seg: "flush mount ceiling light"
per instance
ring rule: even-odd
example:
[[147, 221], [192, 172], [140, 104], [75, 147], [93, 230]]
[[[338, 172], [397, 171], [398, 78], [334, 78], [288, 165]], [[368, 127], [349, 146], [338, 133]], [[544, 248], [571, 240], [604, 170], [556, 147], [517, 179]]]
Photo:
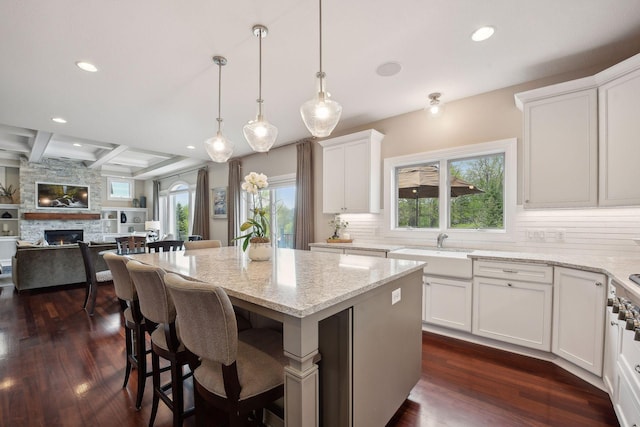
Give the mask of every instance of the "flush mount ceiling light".
[[245, 138], [253, 150], [257, 152], [268, 152], [273, 145], [278, 135], [278, 129], [264, 118], [262, 108], [263, 101], [261, 88], [262, 80], [262, 39], [266, 37], [268, 32], [267, 27], [260, 25], [256, 25], [252, 27], [253, 34], [259, 39], [259, 92], [257, 101], [258, 109], [256, 119], [248, 122], [243, 128], [243, 133]]
[[232, 156], [234, 144], [223, 136], [221, 129], [222, 120], [220, 111], [221, 99], [221, 67], [227, 64], [226, 58], [219, 56], [214, 56], [213, 59], [214, 63], [218, 65], [219, 70], [218, 93], [218, 116], [217, 120], [218, 124], [218, 128], [216, 136], [208, 139], [204, 142], [205, 148], [209, 156], [214, 162], [223, 163], [227, 161]]
[[67, 120], [61, 117], [55, 117], [51, 118], [51, 120], [56, 123], [63, 124], [67, 123]]
[[402, 68], [401, 64], [394, 62], [387, 62], [377, 66], [376, 73], [381, 76], [386, 77], [394, 76], [400, 72]]
[[322, 0], [319, 0], [319, 71], [316, 75], [319, 85], [317, 94], [310, 100], [304, 103], [300, 108], [302, 119], [307, 128], [314, 137], [324, 137], [329, 136], [339, 121], [342, 111], [342, 106], [337, 102], [330, 99], [330, 95], [325, 89], [325, 74], [322, 68]]
[[474, 41], [478, 42], [486, 40], [491, 37], [494, 33], [496, 29], [492, 26], [485, 26], [479, 28], [471, 34], [471, 39]]
[[431, 117], [438, 117], [442, 115], [444, 107], [439, 98], [442, 96], [440, 92], [435, 92], [428, 95], [429, 103], [425, 109], [428, 111]]
[[91, 72], [97, 72], [98, 68], [93, 64], [88, 62], [82, 61], [78, 61], [74, 64], [76, 64], [76, 66], [84, 71]]

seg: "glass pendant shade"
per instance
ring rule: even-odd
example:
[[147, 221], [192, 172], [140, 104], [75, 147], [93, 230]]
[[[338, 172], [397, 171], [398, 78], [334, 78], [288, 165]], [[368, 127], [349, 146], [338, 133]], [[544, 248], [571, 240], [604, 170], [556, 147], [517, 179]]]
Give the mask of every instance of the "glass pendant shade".
[[223, 163], [229, 159], [233, 153], [234, 144], [229, 140], [224, 137], [221, 131], [218, 131], [215, 137], [211, 137], [204, 142], [205, 149], [210, 157], [214, 162]]
[[304, 124], [312, 135], [316, 137], [325, 137], [329, 136], [339, 122], [342, 111], [342, 107], [338, 102], [331, 100], [326, 92], [320, 90], [315, 97], [307, 101], [300, 107], [300, 111]]
[[278, 135], [278, 129], [266, 120], [264, 118], [261, 114], [258, 114], [255, 120], [249, 121], [243, 128], [243, 133], [245, 138], [253, 150], [257, 152], [267, 152], [273, 146]]

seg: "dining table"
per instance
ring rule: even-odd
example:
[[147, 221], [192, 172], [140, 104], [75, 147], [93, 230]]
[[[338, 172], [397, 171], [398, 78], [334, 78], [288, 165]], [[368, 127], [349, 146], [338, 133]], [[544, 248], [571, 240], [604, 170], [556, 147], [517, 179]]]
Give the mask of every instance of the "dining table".
[[271, 259], [264, 261], [253, 261], [238, 247], [229, 247], [127, 255], [143, 263], [156, 266], [184, 277], [223, 288], [235, 306], [274, 320], [282, 324], [284, 354], [289, 360], [284, 372], [284, 421], [286, 426], [309, 427], [322, 425], [341, 426], [384, 426], [405, 400], [421, 376], [422, 338], [422, 276], [423, 262], [277, 248], [273, 248]]

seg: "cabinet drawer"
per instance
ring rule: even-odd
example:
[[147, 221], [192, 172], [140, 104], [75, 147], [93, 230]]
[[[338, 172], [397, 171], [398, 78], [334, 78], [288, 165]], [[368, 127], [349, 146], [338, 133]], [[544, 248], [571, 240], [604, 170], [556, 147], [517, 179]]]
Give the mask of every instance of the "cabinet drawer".
[[629, 382], [637, 395], [640, 396], [640, 341], [634, 341], [634, 331], [623, 330], [622, 334], [621, 351], [619, 359], [623, 371], [629, 378]]
[[640, 425], [640, 407], [638, 401], [639, 397], [636, 391], [632, 385], [627, 373], [626, 374], [623, 369], [619, 374], [618, 381], [617, 380], [618, 387], [616, 391], [617, 401], [615, 404], [617, 413], [621, 426], [636, 426]]
[[473, 264], [473, 270], [474, 276], [492, 277], [502, 279], [523, 281], [541, 283], [552, 283], [553, 279], [553, 267], [541, 264], [531, 264], [481, 260], [476, 260]]

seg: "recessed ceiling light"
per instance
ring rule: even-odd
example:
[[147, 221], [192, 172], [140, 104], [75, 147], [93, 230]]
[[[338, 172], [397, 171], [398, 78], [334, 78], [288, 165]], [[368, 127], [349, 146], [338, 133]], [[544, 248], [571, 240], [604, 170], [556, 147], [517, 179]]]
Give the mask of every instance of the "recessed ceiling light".
[[378, 75], [386, 77], [393, 76], [397, 74], [401, 71], [402, 67], [400, 63], [394, 62], [387, 62], [382, 64], [377, 67], [376, 72]]
[[491, 37], [494, 33], [496, 29], [492, 26], [485, 26], [479, 28], [475, 31], [473, 33], [471, 36], [472, 40], [477, 42], [486, 40]]
[[93, 64], [88, 62], [81, 61], [77, 61], [76, 64], [79, 68], [85, 71], [90, 72], [97, 72], [98, 68]]
[[57, 123], [63, 124], [67, 123], [67, 120], [61, 117], [53, 117], [51, 120]]
[[192, 150], [195, 149], [195, 146], [191, 145], [189, 145], [185, 148]]
[[82, 144], [78, 143], [73, 143], [73, 146], [78, 147], [82, 147]]

